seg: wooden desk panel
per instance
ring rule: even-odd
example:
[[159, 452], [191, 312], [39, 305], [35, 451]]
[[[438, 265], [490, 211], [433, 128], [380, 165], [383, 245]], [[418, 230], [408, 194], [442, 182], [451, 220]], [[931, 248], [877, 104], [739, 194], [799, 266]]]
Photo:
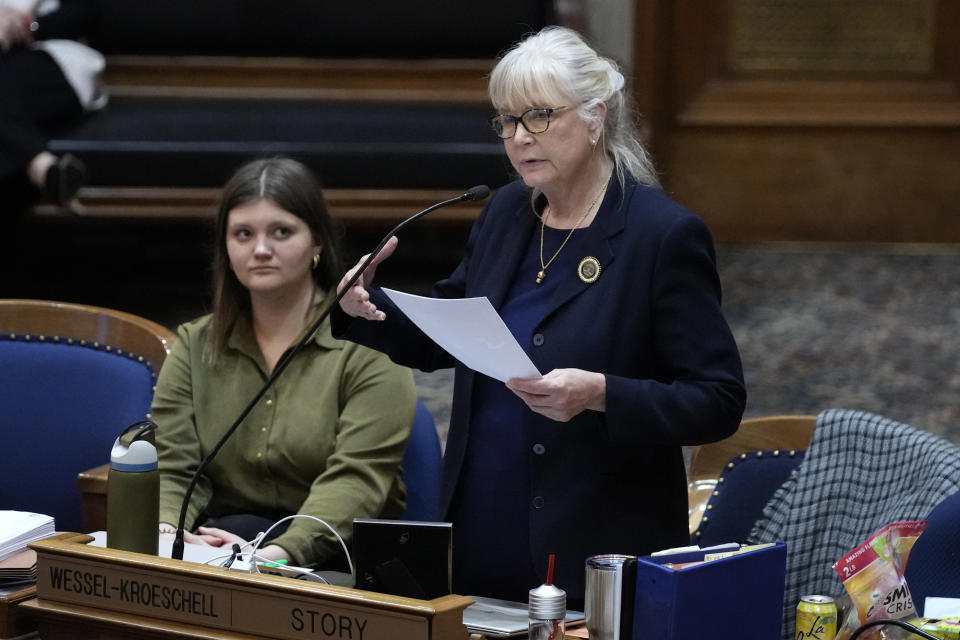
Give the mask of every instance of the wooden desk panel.
[[164, 638], [199, 637], [220, 640], [246, 640], [253, 637], [292, 640], [314, 637], [377, 640], [451, 640], [468, 638], [461, 613], [473, 600], [452, 594], [431, 600], [418, 600], [267, 575], [246, 574], [222, 568], [85, 545], [90, 536], [63, 535], [31, 544], [38, 554], [37, 598], [19, 605], [36, 617], [45, 639], [74, 638], [87, 639], [143, 637]]
[[35, 632], [37, 628], [36, 623], [24, 613], [20, 607], [22, 603], [35, 597], [36, 589], [34, 585], [27, 585], [7, 588], [0, 588], [0, 640], [19, 637]]
[[196, 638], [207, 640], [257, 640], [257, 636], [200, 628], [171, 621], [161, 621], [125, 613], [90, 609], [85, 607], [61, 603], [41, 602], [34, 598], [21, 603], [20, 607], [39, 620], [39, 629], [43, 640], [142, 640]]

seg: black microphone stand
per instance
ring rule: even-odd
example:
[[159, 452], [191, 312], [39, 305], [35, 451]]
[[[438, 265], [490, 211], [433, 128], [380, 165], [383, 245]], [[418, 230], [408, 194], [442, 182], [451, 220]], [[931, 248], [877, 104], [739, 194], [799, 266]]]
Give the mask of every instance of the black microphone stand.
[[171, 559], [183, 560], [184, 546], [185, 524], [189, 501], [203, 471], [227, 441], [262, 398], [293, 359], [313, 337], [318, 328], [344, 296], [362, 275], [392, 236], [409, 223], [439, 208], [462, 201], [483, 200], [489, 193], [489, 189], [483, 185], [478, 185], [459, 196], [434, 204], [402, 221], [393, 228], [379, 243], [336, 296], [309, 328], [299, 342], [282, 357], [264, 384], [195, 470], [184, 496], [171, 553]]
[[859, 637], [863, 632], [872, 627], [884, 625], [892, 625], [905, 629], [912, 634], [930, 640], [937, 640], [937, 637], [922, 630], [917, 627], [902, 620], [896, 619], [877, 619], [866, 623], [855, 629], [848, 640], [854, 640]]

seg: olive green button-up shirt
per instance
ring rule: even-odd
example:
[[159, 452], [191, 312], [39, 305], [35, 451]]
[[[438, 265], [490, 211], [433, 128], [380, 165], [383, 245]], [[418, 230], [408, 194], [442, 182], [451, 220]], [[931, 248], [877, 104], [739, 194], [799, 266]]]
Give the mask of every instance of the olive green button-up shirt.
[[[402, 512], [405, 494], [400, 477], [400, 465], [408, 440], [415, 407], [415, 391], [411, 371], [395, 364], [379, 352], [331, 337], [329, 321], [324, 321], [313, 340], [298, 354], [205, 470], [192, 495], [185, 524], [192, 530], [200, 517], [244, 513], [297, 513], [313, 515], [328, 522], [349, 543], [354, 517], [395, 517]], [[266, 381], [269, 372], [248, 318], [242, 315], [233, 328], [216, 366], [203, 357], [210, 315], [178, 327], [179, 338], [161, 369], [152, 406], [160, 465], [160, 521], [177, 524], [184, 494], [195, 469]], [[321, 524], [306, 518], [296, 518], [285, 533], [275, 539], [300, 567], [321, 564], [343, 552], [338, 540]]]

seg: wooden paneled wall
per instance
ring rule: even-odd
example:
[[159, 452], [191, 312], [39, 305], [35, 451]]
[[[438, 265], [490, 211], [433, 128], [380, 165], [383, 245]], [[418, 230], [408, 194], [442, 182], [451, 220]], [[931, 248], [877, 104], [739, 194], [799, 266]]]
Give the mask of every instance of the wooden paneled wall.
[[641, 113], [649, 120], [650, 142], [669, 194], [708, 220], [719, 241], [790, 240], [960, 242], [960, 47], [955, 46], [960, 29], [960, 4], [954, 0], [873, 0], [864, 3], [827, 0], [636, 0], [634, 51], [634, 91]]

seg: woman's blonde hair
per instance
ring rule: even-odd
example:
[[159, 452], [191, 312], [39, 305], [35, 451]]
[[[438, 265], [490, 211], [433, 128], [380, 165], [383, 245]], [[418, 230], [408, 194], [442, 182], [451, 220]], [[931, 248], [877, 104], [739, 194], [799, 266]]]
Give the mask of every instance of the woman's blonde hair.
[[600, 55], [576, 32], [565, 27], [549, 26], [517, 43], [502, 56], [491, 74], [488, 89], [492, 104], [498, 111], [509, 106], [535, 106], [554, 107], [567, 100], [576, 105], [579, 116], [586, 122], [596, 122], [599, 118], [594, 109], [599, 102], [606, 104], [607, 112], [600, 141], [604, 150], [614, 161], [621, 185], [628, 174], [641, 184], [659, 186], [659, 181], [651, 157], [642, 144], [636, 122], [636, 113], [632, 98], [625, 90], [625, 79], [614, 61]]

